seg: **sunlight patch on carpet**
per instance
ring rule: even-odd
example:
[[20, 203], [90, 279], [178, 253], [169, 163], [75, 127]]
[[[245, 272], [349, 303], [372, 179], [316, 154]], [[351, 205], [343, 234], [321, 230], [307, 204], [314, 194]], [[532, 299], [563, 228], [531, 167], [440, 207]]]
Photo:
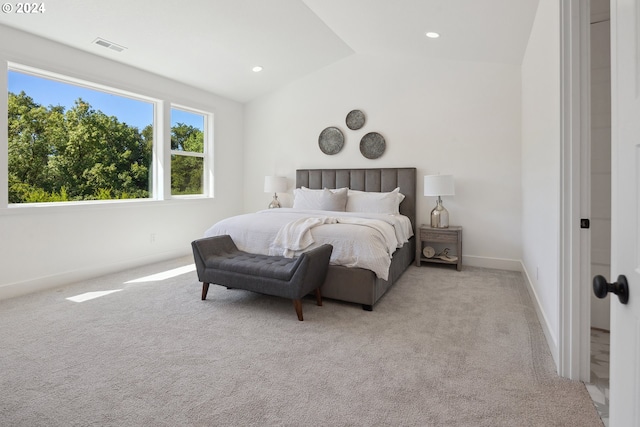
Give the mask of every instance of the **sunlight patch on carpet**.
[[160, 281], [168, 279], [184, 274], [195, 271], [195, 264], [191, 264], [189, 265], [169, 270], [151, 275], [132, 280], [125, 282], [125, 284], [136, 283], [150, 282], [155, 281]]
[[117, 290], [101, 291], [97, 291], [84, 293], [79, 295], [67, 298], [65, 299], [75, 302], [82, 302], [90, 300], [97, 298], [117, 292], [122, 291], [122, 289], [115, 289]]

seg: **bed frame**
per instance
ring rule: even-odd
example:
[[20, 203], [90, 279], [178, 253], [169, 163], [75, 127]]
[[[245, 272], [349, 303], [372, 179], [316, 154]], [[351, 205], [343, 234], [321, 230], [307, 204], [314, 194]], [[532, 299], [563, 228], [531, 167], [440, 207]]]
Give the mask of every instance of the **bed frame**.
[[[400, 213], [410, 218], [415, 236], [416, 230], [416, 168], [380, 168], [376, 169], [296, 169], [296, 188], [305, 187], [312, 189], [321, 189], [326, 188], [333, 189], [347, 187], [354, 190], [373, 192], [389, 192], [398, 187], [405, 198], [400, 206]], [[350, 268], [342, 266], [330, 265], [321, 292], [323, 297], [354, 303], [361, 304], [364, 310], [371, 311], [374, 305], [413, 262], [415, 257], [415, 237], [411, 238], [405, 245], [394, 253], [390, 269], [388, 280], [379, 279], [372, 271], [360, 268]]]

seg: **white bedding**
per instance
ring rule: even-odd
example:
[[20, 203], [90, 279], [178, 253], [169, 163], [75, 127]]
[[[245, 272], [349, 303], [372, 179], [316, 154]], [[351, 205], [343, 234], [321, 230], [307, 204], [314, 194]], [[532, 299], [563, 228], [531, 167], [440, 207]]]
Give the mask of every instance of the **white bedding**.
[[281, 208], [260, 211], [256, 213], [236, 216], [222, 220], [214, 225], [205, 232], [205, 237], [226, 234], [230, 235], [240, 250], [253, 253], [272, 255], [294, 256], [325, 243], [334, 245], [330, 264], [369, 269], [382, 279], [387, 280], [392, 255], [395, 249], [403, 246], [413, 234], [409, 218], [402, 215], [355, 213], [349, 212], [303, 210], [290, 208]]

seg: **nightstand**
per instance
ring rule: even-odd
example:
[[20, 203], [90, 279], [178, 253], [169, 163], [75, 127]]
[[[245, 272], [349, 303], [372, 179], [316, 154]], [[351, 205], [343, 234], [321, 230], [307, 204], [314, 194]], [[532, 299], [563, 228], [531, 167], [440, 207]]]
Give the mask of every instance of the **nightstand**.
[[[428, 225], [422, 225], [418, 228], [415, 260], [416, 266], [420, 266], [422, 262], [455, 265], [457, 270], [460, 271], [462, 267], [462, 226], [451, 226], [447, 228], [433, 228]], [[423, 253], [424, 246], [430, 246], [426, 243], [436, 243], [445, 244], [450, 250], [449, 255], [458, 257], [456, 261], [449, 261], [436, 258], [426, 258]]]

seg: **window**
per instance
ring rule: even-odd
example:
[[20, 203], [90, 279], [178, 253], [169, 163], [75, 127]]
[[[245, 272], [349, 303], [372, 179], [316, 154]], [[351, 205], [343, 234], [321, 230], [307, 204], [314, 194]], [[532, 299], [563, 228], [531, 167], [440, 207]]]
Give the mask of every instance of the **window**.
[[22, 204], [45, 202], [68, 202], [92, 200], [140, 199], [170, 197], [167, 190], [157, 191], [155, 187], [165, 180], [160, 176], [154, 177], [154, 171], [169, 170], [157, 166], [170, 153], [160, 147], [170, 145], [171, 175], [171, 196], [192, 195], [212, 195], [205, 177], [213, 180], [211, 171], [205, 175], [207, 146], [210, 142], [206, 136], [210, 114], [185, 107], [171, 107], [170, 135], [154, 128], [155, 114], [163, 111], [162, 101], [18, 65], [12, 64], [8, 71], [8, 184], [9, 204]]
[[149, 102], [20, 71], [8, 70], [8, 179], [10, 203], [22, 203], [142, 198], [152, 197], [150, 173], [152, 160], [153, 120], [154, 105]]
[[175, 107], [171, 109], [171, 195], [188, 195], [203, 194], [203, 182], [205, 163], [204, 146], [205, 124], [205, 115], [181, 108]]

